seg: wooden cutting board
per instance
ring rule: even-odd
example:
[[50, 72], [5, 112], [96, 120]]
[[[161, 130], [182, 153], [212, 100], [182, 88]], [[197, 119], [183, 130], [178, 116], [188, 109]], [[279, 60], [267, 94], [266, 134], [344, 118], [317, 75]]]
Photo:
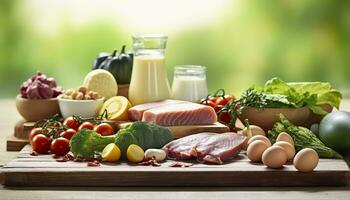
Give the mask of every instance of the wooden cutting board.
[[349, 168], [344, 160], [326, 159], [321, 159], [315, 171], [310, 173], [305, 173], [297, 172], [292, 164], [287, 164], [283, 169], [270, 169], [260, 164], [250, 162], [243, 153], [233, 160], [223, 165], [214, 165], [198, 164], [195, 160], [193, 166], [186, 168], [174, 168], [168, 166], [174, 161], [165, 161], [160, 167], [142, 166], [125, 162], [120, 162], [115, 164], [107, 163], [103, 163], [98, 167], [88, 167], [86, 162], [57, 162], [50, 155], [30, 156], [31, 149], [28, 144], [19, 154], [17, 158], [4, 166], [1, 170], [4, 177], [4, 185], [11, 186], [278, 186], [339, 186], [348, 184], [350, 175]]

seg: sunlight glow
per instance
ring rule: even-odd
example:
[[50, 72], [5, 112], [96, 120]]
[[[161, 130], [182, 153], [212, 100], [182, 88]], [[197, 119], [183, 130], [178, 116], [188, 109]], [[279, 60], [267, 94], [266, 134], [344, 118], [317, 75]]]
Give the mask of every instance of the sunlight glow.
[[34, 26], [42, 33], [49, 34], [54, 34], [62, 23], [68, 23], [78, 28], [92, 22], [97, 22], [102, 20], [106, 20], [128, 29], [124, 32], [130, 33], [137, 32], [174, 32], [179, 31], [189, 26], [198, 26], [206, 24], [213, 20], [216, 20], [223, 15], [224, 8], [229, 6], [232, 1], [226, 0], [210, 0], [203, 3], [203, 0], [179, 0], [175, 1], [161, 0], [146, 0], [148, 1], [136, 0], [123, 1], [109, 0], [92, 1], [82, 0], [28, 0], [24, 5], [28, 13], [28, 17], [33, 17], [35, 22]]

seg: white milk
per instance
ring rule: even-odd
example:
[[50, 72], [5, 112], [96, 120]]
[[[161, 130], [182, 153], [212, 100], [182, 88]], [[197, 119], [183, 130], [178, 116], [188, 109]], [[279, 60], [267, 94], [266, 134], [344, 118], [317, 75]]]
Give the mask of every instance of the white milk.
[[206, 81], [205, 77], [187, 76], [179, 76], [174, 78], [172, 86], [173, 98], [175, 99], [188, 101], [195, 102], [200, 99], [206, 97], [208, 93], [208, 90]]
[[170, 90], [169, 83], [167, 77], [165, 63], [165, 59], [163, 55], [141, 55], [134, 57], [132, 74], [130, 87], [129, 90], [129, 99], [133, 105], [143, 104], [144, 103], [162, 100], [169, 99], [171, 95]]

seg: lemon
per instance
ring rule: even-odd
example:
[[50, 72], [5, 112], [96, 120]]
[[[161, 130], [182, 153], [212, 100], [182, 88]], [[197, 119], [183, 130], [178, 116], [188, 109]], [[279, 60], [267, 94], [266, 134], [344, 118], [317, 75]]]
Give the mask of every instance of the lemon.
[[113, 162], [115, 162], [119, 160], [121, 156], [121, 152], [119, 148], [113, 143], [108, 144], [103, 150], [102, 153], [102, 157], [104, 161]]
[[142, 148], [137, 145], [133, 144], [132, 144], [128, 147], [127, 152], [127, 158], [129, 161], [137, 163], [142, 161], [144, 158], [144, 152]]
[[114, 96], [107, 100], [102, 106], [99, 113], [100, 115], [103, 114], [104, 111], [107, 110], [108, 118], [108, 120], [113, 120], [124, 121], [128, 120], [128, 109], [132, 107], [131, 103], [130, 102], [126, 97], [122, 96]]

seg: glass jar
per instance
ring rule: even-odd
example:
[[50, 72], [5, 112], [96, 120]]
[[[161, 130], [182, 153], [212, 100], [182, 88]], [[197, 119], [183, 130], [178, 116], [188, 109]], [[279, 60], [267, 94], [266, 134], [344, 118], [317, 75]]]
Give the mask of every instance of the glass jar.
[[135, 55], [133, 61], [133, 67], [131, 80], [129, 90], [129, 99], [133, 105], [143, 104], [144, 103], [162, 100], [170, 98], [171, 94], [169, 83], [167, 76], [165, 62], [165, 56], [164, 56], [166, 45], [167, 40], [167, 36], [160, 34], [143, 34], [139, 35], [133, 35], [133, 47]]
[[190, 65], [183, 66], [176, 66], [174, 69], [174, 76], [173, 80], [172, 89], [173, 98], [175, 99], [188, 101], [195, 102], [202, 98], [206, 97], [208, 95], [208, 91], [206, 79], [206, 69], [204, 66]]

